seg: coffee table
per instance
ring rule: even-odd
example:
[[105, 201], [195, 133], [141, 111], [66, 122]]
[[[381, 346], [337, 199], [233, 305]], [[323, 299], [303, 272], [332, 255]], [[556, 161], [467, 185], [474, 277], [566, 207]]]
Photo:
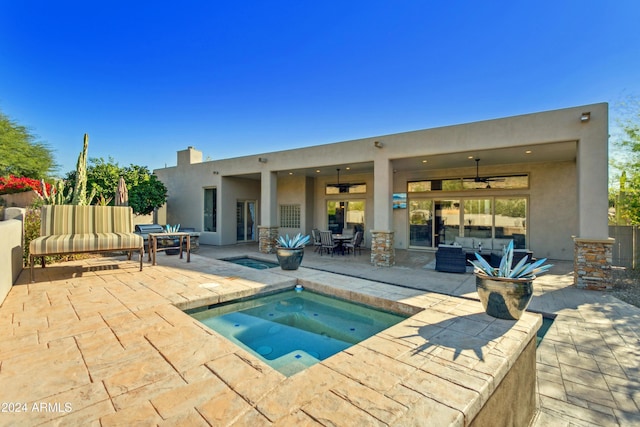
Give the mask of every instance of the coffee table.
[[[183, 258], [183, 242], [186, 237], [186, 242], [187, 262], [190, 262], [191, 240], [191, 234], [188, 232], [171, 232], [167, 233], [148, 233], [149, 241], [149, 257], [152, 262], [152, 265], [156, 265], [156, 255], [158, 251], [164, 251], [170, 249], [179, 249], [180, 260]], [[157, 248], [158, 240], [174, 240], [179, 239], [179, 246], [169, 246]]]

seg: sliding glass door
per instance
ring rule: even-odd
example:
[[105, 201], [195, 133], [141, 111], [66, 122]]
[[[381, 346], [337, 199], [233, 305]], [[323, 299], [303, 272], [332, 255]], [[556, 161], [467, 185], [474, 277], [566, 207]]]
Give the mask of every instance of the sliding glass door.
[[502, 197], [445, 199], [421, 198], [413, 197], [408, 200], [409, 230], [409, 246], [415, 248], [436, 248], [440, 244], [453, 244], [456, 236], [487, 238], [513, 239], [515, 248], [526, 248], [527, 226], [526, 228], [527, 199], [523, 197], [500, 198]]
[[236, 238], [237, 242], [252, 241], [256, 240], [256, 229], [255, 225], [256, 211], [256, 202], [252, 200], [237, 200], [237, 233]]
[[332, 200], [327, 202], [327, 217], [328, 221], [327, 228], [334, 234], [353, 234], [357, 231], [364, 231], [365, 207], [365, 201], [353, 200]]
[[422, 199], [413, 199], [409, 201], [409, 243], [411, 247], [437, 247], [438, 244], [445, 243], [452, 243], [459, 234], [460, 224], [460, 200]]

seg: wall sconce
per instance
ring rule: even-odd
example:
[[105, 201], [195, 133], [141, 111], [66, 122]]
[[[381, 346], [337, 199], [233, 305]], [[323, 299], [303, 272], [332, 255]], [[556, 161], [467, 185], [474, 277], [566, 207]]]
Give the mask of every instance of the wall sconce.
[[588, 122], [590, 119], [590, 112], [583, 112], [581, 115], [580, 119], [582, 123]]
[[259, 157], [258, 160], [261, 163], [267, 163], [268, 159], [263, 157]]
[[378, 141], [374, 141], [374, 146], [377, 148], [383, 148], [384, 144], [382, 142]]

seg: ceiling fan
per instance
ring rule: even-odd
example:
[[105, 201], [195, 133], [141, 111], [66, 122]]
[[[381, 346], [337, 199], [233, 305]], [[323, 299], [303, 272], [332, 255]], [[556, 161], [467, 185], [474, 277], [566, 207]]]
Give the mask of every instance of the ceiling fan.
[[344, 183], [340, 184], [340, 168], [337, 168], [337, 183], [333, 184], [328, 184], [329, 187], [337, 188], [340, 194], [341, 193], [348, 193], [350, 188], [355, 184]]
[[487, 184], [486, 188], [490, 188], [490, 182], [506, 181], [505, 180], [504, 178], [490, 177], [480, 177], [479, 172], [479, 164], [480, 160], [479, 158], [475, 158], [476, 166], [476, 176], [473, 178], [468, 178], [464, 180], [467, 181], [472, 181], [476, 183], [483, 183]]

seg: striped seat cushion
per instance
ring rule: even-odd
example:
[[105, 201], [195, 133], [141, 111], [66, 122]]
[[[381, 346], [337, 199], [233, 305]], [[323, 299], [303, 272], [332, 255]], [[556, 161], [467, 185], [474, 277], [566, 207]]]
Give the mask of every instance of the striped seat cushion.
[[137, 234], [131, 233], [89, 233], [85, 234], [71, 234], [46, 236], [35, 239], [30, 242], [30, 253], [34, 255], [44, 255], [68, 253], [93, 252], [115, 250], [139, 250], [143, 244], [143, 238]]
[[113, 250], [140, 250], [144, 243], [142, 236], [133, 233], [133, 215], [131, 207], [62, 205], [46, 205], [41, 207], [41, 237], [32, 240], [29, 247], [30, 253], [35, 256], [69, 253], [106, 251]]
[[92, 233], [133, 232], [133, 215], [131, 207], [121, 206], [90, 206], [68, 205], [46, 205], [41, 207], [41, 236]]

